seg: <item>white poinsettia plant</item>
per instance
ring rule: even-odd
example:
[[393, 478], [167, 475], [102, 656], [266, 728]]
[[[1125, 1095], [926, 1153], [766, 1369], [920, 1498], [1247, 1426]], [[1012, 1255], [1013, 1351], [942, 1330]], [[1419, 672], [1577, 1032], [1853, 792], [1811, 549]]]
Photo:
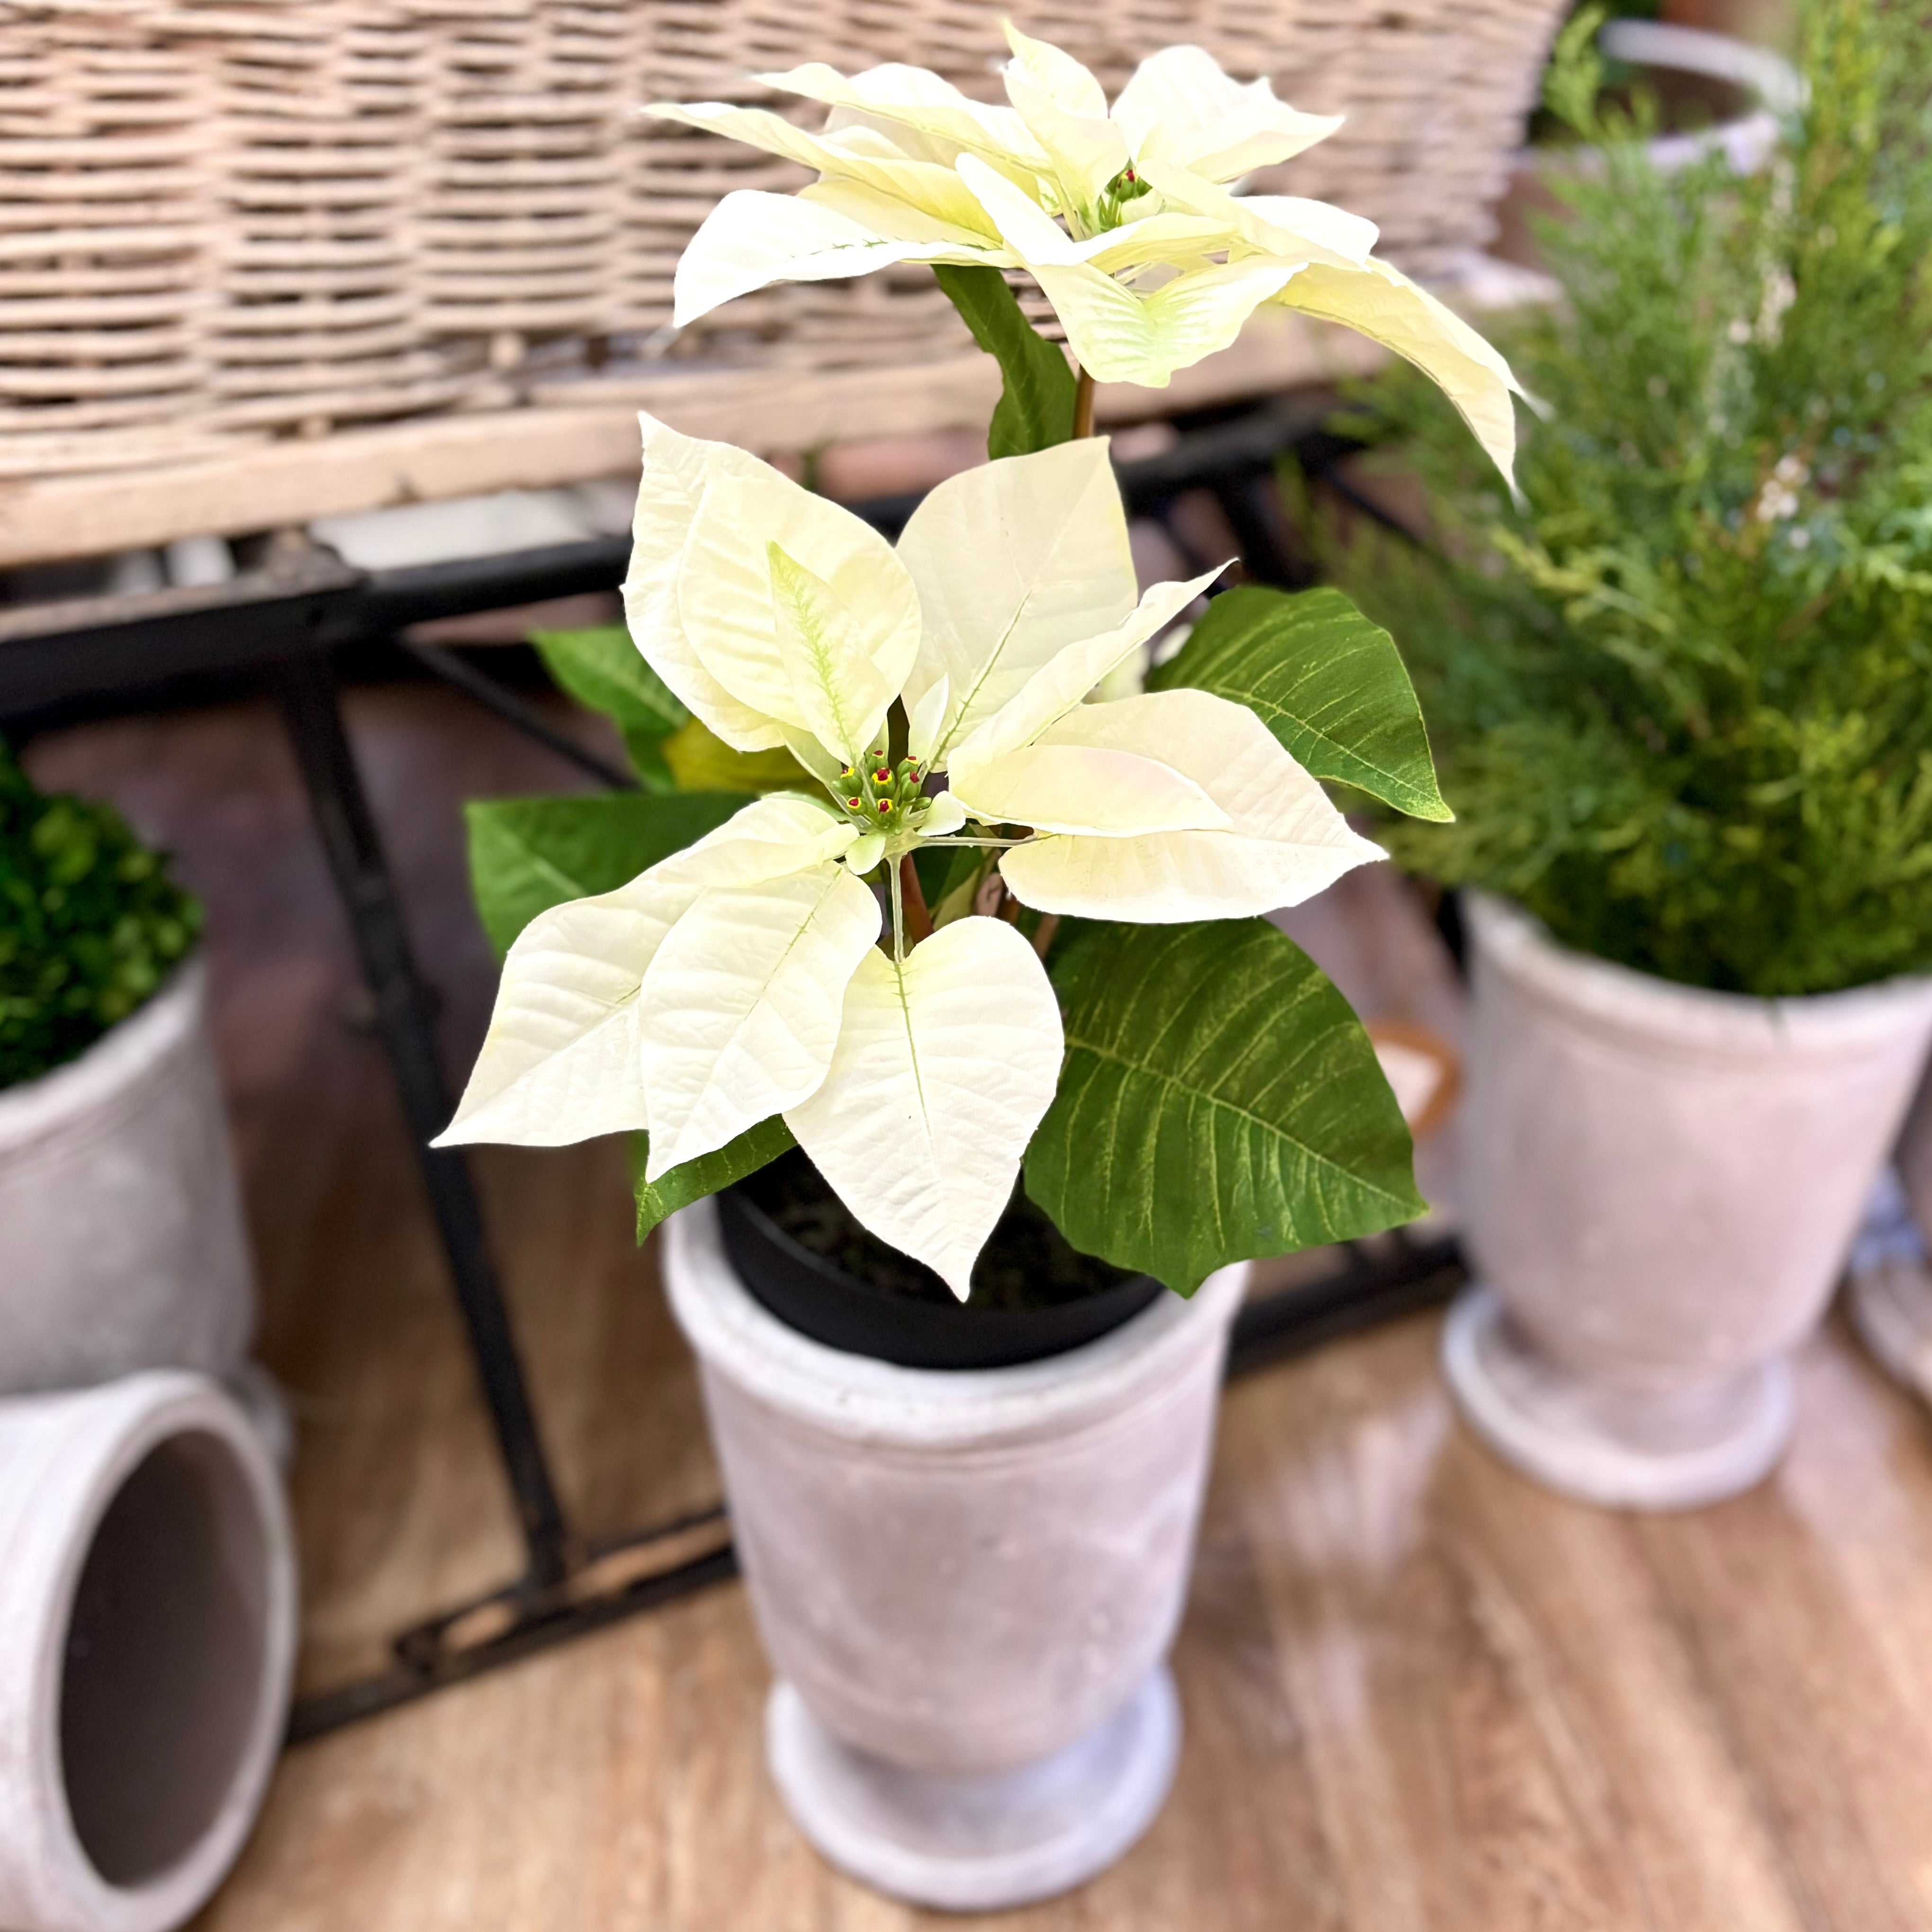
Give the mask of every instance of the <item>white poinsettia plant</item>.
[[622, 630], [538, 638], [559, 682], [623, 728], [640, 788], [634, 792], [470, 807], [479, 909], [506, 954], [489, 1033], [445, 1142], [552, 1145], [628, 1132], [638, 1160], [639, 1238], [665, 1214], [801, 1146], [854, 1217], [934, 1270], [961, 1299], [1023, 1172], [1025, 1190], [1076, 1246], [1187, 1292], [1215, 1266], [1366, 1234], [1420, 1212], [1406, 1130], [1370, 1046], [1346, 1002], [1265, 915], [1322, 890], [1380, 850], [1349, 826], [1324, 781], [1360, 789], [1405, 812], [1448, 816], [1394, 642], [1335, 591], [1215, 596], [1185, 640], [1138, 690], [1150, 644], [1213, 588], [1220, 572], [1138, 587], [1106, 444], [1064, 353], [1027, 326], [1000, 271], [1024, 267], [1053, 301], [1082, 374], [1148, 382], [1224, 344], [1260, 300], [1348, 316], [1442, 381], [1506, 472], [1513, 438], [1507, 368], [1480, 337], [1369, 254], [1373, 230], [1339, 211], [1276, 197], [1242, 200], [1219, 184], [1330, 130], [1180, 48], [1154, 57], [1108, 110], [1096, 82], [1067, 56], [1014, 32], [1010, 107], [983, 106], [934, 76], [904, 68], [773, 77], [832, 113], [809, 136], [772, 115], [708, 106], [662, 111], [807, 160], [821, 176], [800, 196], [729, 195], [692, 242], [679, 274], [681, 314], [778, 279], [934, 262], [1006, 380], [990, 460], [934, 489], [897, 542], [728, 444], [698, 440], [649, 417]]
[[810, 133], [772, 111], [715, 102], [654, 106], [653, 116], [734, 138], [813, 169], [818, 178], [794, 196], [748, 189], [726, 194], [684, 252], [676, 276], [674, 321], [685, 325], [733, 298], [778, 281], [838, 279], [903, 262], [1025, 271], [1051, 302], [1081, 372], [1091, 380], [1166, 387], [1173, 373], [1228, 346], [1264, 303], [1348, 326], [1415, 362], [1438, 382], [1508, 476], [1515, 443], [1510, 371], [1496, 350], [1438, 298], [1374, 255], [1376, 224], [1331, 205], [1300, 197], [1232, 192], [1228, 184], [1258, 169], [1289, 161], [1340, 128], [1341, 118], [1303, 113], [1276, 100], [1267, 80], [1238, 83], [1198, 46], [1172, 46], [1142, 62], [1110, 108], [1099, 80], [1075, 58], [1007, 24], [1006, 106], [979, 103], [928, 70], [887, 64], [848, 79], [820, 63], [757, 76], [766, 86], [827, 106], [824, 128]]
[[1102, 439], [1088, 439], [963, 472], [926, 497], [895, 549], [866, 522], [730, 446], [686, 439], [649, 417], [627, 609], [646, 661], [693, 716], [739, 752], [788, 748], [816, 786], [768, 795], [614, 892], [566, 903], [532, 920], [509, 950], [490, 1031], [447, 1139], [550, 1144], [628, 1129], [649, 1133], [646, 1184], [722, 1150], [776, 1114], [862, 1223], [968, 1294], [973, 1262], [1010, 1197], [1027, 1144], [1054, 1096], [1065, 1048], [1059, 1007], [1037, 950], [1012, 923], [981, 915], [908, 932], [920, 850], [986, 850], [1016, 904], [1040, 913], [1166, 923], [1252, 915], [1302, 900], [1379, 850], [1358, 834], [1250, 710], [1204, 690], [1174, 689], [1088, 705], [1086, 694], [1202, 593], [1217, 573], [1138, 593], [1126, 523]]

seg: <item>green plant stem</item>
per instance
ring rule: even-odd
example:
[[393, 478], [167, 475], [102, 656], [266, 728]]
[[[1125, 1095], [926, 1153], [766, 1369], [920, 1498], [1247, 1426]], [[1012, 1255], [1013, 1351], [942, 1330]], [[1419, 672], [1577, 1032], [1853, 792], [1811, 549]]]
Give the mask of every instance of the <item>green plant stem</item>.
[[1094, 433], [1095, 392], [1094, 379], [1089, 372], [1082, 368], [1078, 371], [1072, 433], [1073, 440], [1090, 437]]

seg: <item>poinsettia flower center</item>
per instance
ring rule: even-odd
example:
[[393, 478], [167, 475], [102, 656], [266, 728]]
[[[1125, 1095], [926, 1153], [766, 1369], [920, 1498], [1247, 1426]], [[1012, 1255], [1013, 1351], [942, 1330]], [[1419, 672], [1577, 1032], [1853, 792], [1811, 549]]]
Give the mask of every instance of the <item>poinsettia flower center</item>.
[[1138, 219], [1148, 211], [1136, 208], [1130, 216], [1129, 208], [1151, 191], [1148, 183], [1140, 178], [1131, 163], [1124, 167], [1108, 182], [1095, 202], [1089, 220], [1082, 224], [1090, 235], [1120, 227], [1129, 219]]
[[922, 790], [927, 773], [920, 760], [908, 756], [892, 764], [884, 746], [873, 747], [856, 765], [842, 766], [832, 797], [846, 817], [864, 832], [893, 835], [914, 830], [930, 811], [932, 802]]

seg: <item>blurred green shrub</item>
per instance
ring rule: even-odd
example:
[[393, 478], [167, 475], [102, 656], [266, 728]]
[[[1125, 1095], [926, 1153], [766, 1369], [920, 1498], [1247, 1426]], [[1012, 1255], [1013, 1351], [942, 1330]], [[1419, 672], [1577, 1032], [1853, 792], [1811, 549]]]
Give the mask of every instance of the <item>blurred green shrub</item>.
[[200, 904], [169, 878], [165, 857], [143, 847], [112, 807], [36, 791], [3, 740], [0, 742], [0, 1089], [30, 1079], [76, 1056], [158, 990], [193, 944], [202, 920]]
[[1771, 166], [1741, 179], [1719, 158], [1664, 174], [1647, 158], [1646, 113], [1603, 107], [1588, 16], [1565, 32], [1546, 97], [1602, 158], [1562, 181], [1568, 218], [1546, 222], [1539, 239], [1564, 296], [1503, 339], [1520, 376], [1547, 411], [1528, 431], [1514, 511], [1426, 382], [1396, 378], [1366, 390], [1366, 434], [1393, 439], [1426, 487], [1433, 528], [1426, 550], [1358, 533], [1336, 548], [1336, 574], [1404, 645], [1434, 728], [1454, 826], [1391, 826], [1397, 856], [1449, 883], [1482, 884], [1522, 902], [1568, 944], [1680, 982], [1766, 995], [1812, 994], [1932, 968], [1932, 45], [1913, 8], [1872, 0], [1819, 0], [1804, 15], [1802, 58], [1810, 100]]

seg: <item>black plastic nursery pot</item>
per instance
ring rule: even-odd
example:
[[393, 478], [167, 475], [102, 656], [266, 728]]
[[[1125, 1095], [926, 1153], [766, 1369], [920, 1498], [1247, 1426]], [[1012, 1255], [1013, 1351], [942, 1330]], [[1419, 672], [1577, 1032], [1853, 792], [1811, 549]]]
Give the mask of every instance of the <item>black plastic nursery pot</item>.
[[[1106, 1285], [1027, 1305], [1002, 1305], [985, 1296], [976, 1282], [972, 1300], [960, 1304], [931, 1272], [906, 1263], [907, 1274], [922, 1278], [915, 1292], [883, 1286], [806, 1245], [780, 1223], [785, 1191], [817, 1179], [803, 1153], [795, 1150], [717, 1196], [723, 1241], [728, 1259], [754, 1298], [787, 1326], [828, 1347], [905, 1367], [950, 1370], [992, 1370], [1047, 1358], [1082, 1346], [1120, 1327], [1167, 1291], [1157, 1280], [1094, 1265], [1102, 1275], [1118, 1277]], [[1011, 1210], [988, 1243], [988, 1256], [995, 1259], [1016, 1219]]]

